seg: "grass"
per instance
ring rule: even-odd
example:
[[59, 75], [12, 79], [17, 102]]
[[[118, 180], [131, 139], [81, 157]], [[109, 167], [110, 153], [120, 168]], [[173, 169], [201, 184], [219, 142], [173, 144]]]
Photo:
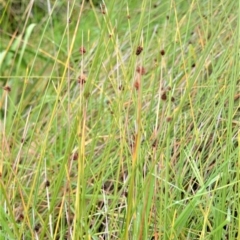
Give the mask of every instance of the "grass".
[[22, 0], [20, 6], [13, 0], [4, 0], [0, 3], [1, 9], [0, 81], [1, 87], [0, 103], [1, 113], [0, 123], [1, 133], [0, 184], [0, 239], [192, 239], [240, 239], [239, 206], [240, 155], [239, 110], [240, 105], [239, 84], [239, 34], [240, 18], [238, 1], [201, 1], [197, 0], [181, 1], [107, 1], [95, 7], [92, 2], [64, 1], [28, 1]]

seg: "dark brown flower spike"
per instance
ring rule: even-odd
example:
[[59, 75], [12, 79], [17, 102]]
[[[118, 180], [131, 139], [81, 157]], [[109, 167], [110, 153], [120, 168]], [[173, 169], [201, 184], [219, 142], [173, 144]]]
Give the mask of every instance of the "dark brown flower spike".
[[50, 185], [50, 181], [48, 180], [46, 180], [45, 185], [45, 187], [49, 187]]
[[160, 53], [163, 57], [165, 54], [165, 50], [163, 48], [160, 52]]
[[106, 8], [105, 4], [101, 4], [101, 10], [102, 14], [106, 14]]
[[134, 84], [135, 89], [138, 90], [139, 90], [140, 86], [140, 81], [138, 80], [136, 80]]
[[10, 86], [4, 86], [3, 89], [8, 92], [12, 91], [11, 90]]
[[146, 72], [144, 67], [142, 66], [138, 66], [136, 70], [140, 75], [144, 75]]
[[75, 161], [78, 160], [78, 152], [76, 152], [72, 154], [71, 159]]
[[161, 96], [161, 99], [165, 101], [167, 99], [167, 95], [166, 92], [163, 92]]
[[157, 145], [157, 140], [154, 140], [152, 144], [152, 146], [154, 149]]
[[82, 85], [86, 83], [86, 76], [83, 74], [79, 76], [78, 79], [78, 83]]
[[140, 55], [143, 50], [143, 48], [144, 47], [138, 46], [136, 51], [136, 55]]
[[40, 224], [36, 224], [34, 228], [35, 233], [36, 232], [39, 232], [40, 228]]
[[82, 46], [83, 47], [80, 47], [79, 51], [81, 55], [85, 54], [86, 53], [86, 49]]
[[21, 213], [20, 213], [17, 219], [17, 221], [18, 223], [23, 221], [24, 219], [24, 215]]
[[172, 121], [172, 117], [168, 116], [166, 119], [167, 122], [171, 122]]
[[119, 85], [118, 89], [121, 91], [125, 90], [124, 89], [124, 86], [123, 85]]

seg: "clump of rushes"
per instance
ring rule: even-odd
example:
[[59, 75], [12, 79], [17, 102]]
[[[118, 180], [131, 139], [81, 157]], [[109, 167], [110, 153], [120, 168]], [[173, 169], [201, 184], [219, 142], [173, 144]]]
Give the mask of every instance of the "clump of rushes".
[[[238, 50], [239, 40], [232, 28], [237, 24], [236, 13], [238, 1], [219, 1], [209, 0], [207, 5], [202, 1], [197, 1], [197, 8], [190, 4], [162, 7], [159, 0], [127, 1], [118, 1], [96, 0], [74, 1], [53, 1], [61, 4], [49, 12], [47, 6], [43, 6], [47, 14], [37, 11], [28, 19], [28, 1], [21, 2], [21, 23], [18, 29], [9, 25], [20, 9], [16, 4], [4, 5], [3, 30], [0, 53], [1, 71], [0, 121], [1, 135], [0, 179], [5, 183], [0, 186], [1, 203], [5, 203], [4, 208], [5, 217], [1, 217], [1, 229], [6, 239], [86, 239], [198, 239], [225, 238], [230, 240], [237, 239], [239, 234], [238, 214], [239, 206], [239, 179], [238, 168], [239, 137], [240, 85], [238, 63]], [[39, 19], [52, 20], [54, 26], [48, 21], [41, 21], [41, 27], [35, 24]], [[212, 28], [213, 22], [218, 22], [218, 28]], [[156, 11], [161, 7], [161, 15]], [[11, 3], [19, 1], [4, 0]], [[207, 12], [207, 20], [203, 17]], [[190, 39], [193, 45], [188, 45]]]
[[136, 51], [136, 55], [140, 55], [143, 50], [143, 47], [142, 46], [138, 46]]

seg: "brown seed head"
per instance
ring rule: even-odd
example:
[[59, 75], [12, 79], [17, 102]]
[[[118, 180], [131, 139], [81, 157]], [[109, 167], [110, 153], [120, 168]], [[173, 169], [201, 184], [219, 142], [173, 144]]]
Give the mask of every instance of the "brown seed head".
[[45, 187], [49, 187], [50, 185], [50, 181], [48, 180], [46, 180], [45, 185]]
[[38, 225], [35, 225], [34, 230], [35, 232], [39, 232], [40, 228], [40, 224], [36, 224]]
[[79, 76], [78, 79], [78, 83], [82, 85], [86, 83], [86, 75], [83, 74]]
[[143, 48], [144, 47], [138, 46], [136, 51], [136, 55], [140, 55], [143, 50]]
[[165, 101], [167, 99], [167, 95], [166, 92], [163, 92], [161, 96], [161, 99]]
[[160, 52], [160, 53], [163, 57], [165, 54], [165, 50], [163, 48]]
[[86, 53], [86, 49], [82, 46], [83, 47], [80, 47], [79, 51], [81, 55], [85, 54]]
[[12, 91], [11, 90], [11, 87], [9, 86], [4, 86], [3, 89], [8, 92]]
[[118, 87], [120, 91], [123, 91], [124, 90], [124, 86], [123, 85], [119, 85], [119, 87]]
[[171, 122], [172, 121], [172, 117], [168, 116], [166, 119], [167, 122]]
[[24, 218], [24, 215], [21, 213], [20, 213], [17, 219], [17, 222], [22, 222]]
[[154, 149], [157, 145], [157, 140], [154, 140], [153, 144], [152, 142], [152, 146]]
[[76, 153], [73, 153], [71, 157], [74, 161], [78, 160], [78, 152], [74, 152]]
[[136, 80], [134, 84], [135, 89], [138, 90], [139, 90], [140, 84], [139, 80]]
[[136, 70], [140, 75], [144, 75], [146, 72], [144, 67], [142, 66], [138, 66]]

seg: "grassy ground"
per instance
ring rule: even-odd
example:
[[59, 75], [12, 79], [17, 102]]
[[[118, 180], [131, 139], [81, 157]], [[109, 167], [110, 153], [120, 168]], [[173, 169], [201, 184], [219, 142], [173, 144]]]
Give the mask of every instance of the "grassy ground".
[[92, 1], [81, 4], [77, 1], [28, 1], [2, 0], [0, 4], [0, 35], [0, 110], [1, 147], [0, 164], [0, 239], [199, 239], [240, 239], [239, 203], [240, 125], [240, 100], [239, 59], [240, 20], [239, 1], [225, 0], [170, 0], [159, 1], [147, 0], [123, 1], [111, 0], [94, 7]]

